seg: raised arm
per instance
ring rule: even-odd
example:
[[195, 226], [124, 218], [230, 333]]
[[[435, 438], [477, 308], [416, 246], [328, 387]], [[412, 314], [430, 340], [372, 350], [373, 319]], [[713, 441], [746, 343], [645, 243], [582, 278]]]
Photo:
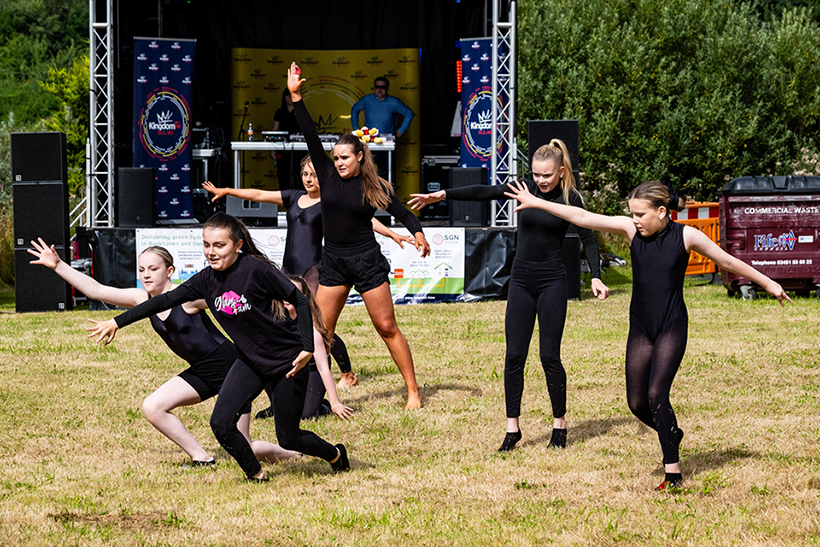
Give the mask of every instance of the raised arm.
[[755, 282], [773, 296], [784, 306], [784, 300], [792, 302], [780, 285], [751, 266], [724, 251], [702, 232], [690, 226], [684, 226], [684, 244], [687, 250], [693, 250], [709, 258], [719, 267]]
[[36, 241], [31, 241], [32, 248], [27, 251], [38, 259], [30, 262], [32, 264], [39, 264], [50, 268], [63, 279], [91, 299], [102, 301], [112, 305], [127, 308], [131, 308], [138, 305], [149, 298], [145, 290], [136, 288], [119, 288], [102, 285], [91, 277], [73, 269], [70, 265], [61, 260], [55, 249], [54, 245], [48, 246], [41, 237]]
[[269, 191], [252, 189], [218, 188], [208, 181], [202, 183], [203, 188], [214, 194], [212, 203], [225, 196], [232, 196], [241, 199], [257, 202], [264, 202], [279, 205], [283, 205], [283, 199], [280, 191]]
[[315, 125], [302, 99], [301, 86], [306, 80], [301, 77], [301, 71], [296, 64], [292, 63], [288, 70], [288, 79], [287, 83], [291, 96], [297, 121], [304, 136], [313, 165], [320, 180], [324, 180], [325, 175], [336, 170], [333, 163], [325, 151]]
[[528, 208], [539, 208], [580, 227], [624, 235], [630, 242], [637, 231], [631, 219], [624, 216], [612, 217], [589, 212], [582, 208], [560, 204], [538, 198], [532, 195], [522, 183], [516, 181], [512, 184], [508, 185], [510, 189], [505, 195], [518, 200], [520, 204], [514, 212]]
[[337, 392], [335, 383], [330, 368], [329, 359], [321, 333], [314, 327], [313, 331], [315, 351], [314, 352], [314, 358], [329, 400], [333, 414], [342, 419], [347, 419], [352, 416], [353, 410], [340, 402]]

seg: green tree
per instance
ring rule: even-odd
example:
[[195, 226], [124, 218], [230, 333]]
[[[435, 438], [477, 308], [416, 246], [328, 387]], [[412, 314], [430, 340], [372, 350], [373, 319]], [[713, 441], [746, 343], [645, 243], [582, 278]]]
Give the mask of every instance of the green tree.
[[49, 81], [41, 84], [42, 88], [60, 101], [63, 110], [45, 121], [47, 130], [64, 132], [67, 136], [68, 176], [69, 194], [80, 197], [84, 194], [85, 184], [85, 162], [86, 144], [89, 134], [89, 56], [76, 57], [73, 66], [66, 68], [50, 67], [49, 72]]
[[770, 23], [762, 22], [752, 6], [732, 0], [565, 0], [545, 3], [534, 0], [522, 0], [519, 12], [519, 128], [528, 119], [579, 119], [584, 185], [598, 210], [621, 212], [618, 198], [643, 180], [658, 179], [675, 183], [694, 199], [712, 199], [726, 180], [741, 175], [789, 172], [802, 148], [817, 151], [820, 114], [820, 33], [808, 10], [788, 10]]

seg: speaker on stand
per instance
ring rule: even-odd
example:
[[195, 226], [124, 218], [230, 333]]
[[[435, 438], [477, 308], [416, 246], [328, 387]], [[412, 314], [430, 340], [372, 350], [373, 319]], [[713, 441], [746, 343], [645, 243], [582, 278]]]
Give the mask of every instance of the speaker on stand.
[[69, 235], [66, 142], [65, 134], [57, 132], [43, 133], [11, 133], [11, 145], [15, 276], [15, 303], [17, 312], [62, 311], [73, 307], [69, 285], [45, 266], [29, 264], [35, 258], [27, 252], [31, 241], [41, 238], [49, 245], [54, 245], [57, 253], [67, 263], [71, 263]]
[[[488, 225], [489, 211], [489, 202], [447, 200], [450, 204], [450, 225], [457, 227], [483, 227]], [[488, 169], [483, 167], [464, 168], [455, 167], [449, 169], [449, 188], [455, 188], [472, 185], [488, 185]]]
[[154, 168], [118, 168], [118, 175], [116, 197], [116, 223], [118, 227], [135, 228], [153, 227], [156, 223], [156, 177]]

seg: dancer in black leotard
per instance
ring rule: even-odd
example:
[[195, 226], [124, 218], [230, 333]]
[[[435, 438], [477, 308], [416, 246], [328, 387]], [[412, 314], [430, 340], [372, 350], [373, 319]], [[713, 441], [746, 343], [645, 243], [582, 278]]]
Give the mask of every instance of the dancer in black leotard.
[[[108, 321], [96, 322], [89, 336], [107, 344], [112, 340], [118, 328], [189, 300], [204, 299], [213, 315], [235, 344], [241, 359], [236, 361], [226, 377], [211, 418], [211, 427], [218, 441], [237, 461], [249, 480], [267, 480], [266, 475], [245, 437], [236, 429], [240, 410], [252, 401], [269, 383], [274, 392], [275, 423], [278, 440], [282, 447], [318, 457], [328, 461], [336, 472], [350, 469], [345, 448], [342, 444], [333, 446], [316, 435], [299, 427], [308, 381], [308, 371], [305, 367], [314, 350], [312, 317], [307, 299], [256, 247], [243, 223], [232, 216], [219, 213], [210, 217], [203, 227], [203, 247], [210, 267], [200, 271], [173, 291], [164, 293]], [[290, 302], [297, 310], [296, 322], [287, 317], [283, 301]]]
[[[506, 349], [504, 376], [507, 422], [505, 439], [498, 451], [510, 451], [522, 437], [519, 422], [526, 359], [536, 317], [538, 318], [540, 357], [550, 397], [554, 420], [550, 446], [564, 448], [566, 444], [566, 374], [560, 358], [560, 350], [567, 309], [567, 284], [561, 253], [563, 241], [570, 223], [543, 211], [526, 210], [519, 217], [516, 250], [509, 287], [505, 319]], [[568, 152], [562, 141], [555, 139], [534, 152], [532, 166], [533, 180], [525, 182], [530, 191], [540, 199], [583, 207], [583, 203], [576, 189]], [[413, 194], [409, 203], [417, 209], [442, 200], [485, 200], [504, 199], [508, 185], [476, 185], [444, 190], [429, 194]], [[608, 288], [601, 282], [598, 248], [593, 231], [586, 229], [578, 229], [591, 272], [593, 293], [602, 300], [608, 296]]]
[[334, 162], [326, 155], [315, 126], [302, 100], [300, 89], [303, 82], [299, 69], [294, 62], [288, 70], [288, 84], [298, 121], [306, 140], [318, 177], [322, 184], [323, 199], [321, 203], [324, 235], [324, 247], [319, 267], [320, 283], [317, 295], [317, 300], [329, 332], [335, 332], [337, 320], [346, 302], [350, 289], [354, 286], [361, 295], [375, 328], [386, 344], [406, 384], [408, 395], [406, 409], [420, 408], [422, 404], [409, 345], [397, 325], [389, 283], [389, 264], [382, 254], [373, 234], [371, 222], [377, 209], [386, 210], [401, 221], [414, 236], [414, 244], [421, 252], [423, 257], [429, 254], [429, 247], [417, 218], [399, 202], [389, 183], [378, 176], [370, 151], [358, 138], [351, 134], [345, 135], [338, 140], [333, 149]]
[[626, 356], [627, 399], [631, 411], [644, 423], [657, 431], [663, 454], [665, 478], [656, 490], [665, 490], [679, 486], [682, 480], [678, 449], [683, 436], [669, 399], [671, 384], [682, 360], [687, 340], [687, 313], [683, 298], [683, 283], [690, 251], [695, 251], [711, 259], [721, 268], [752, 280], [778, 299], [783, 306], [783, 300], [791, 301], [780, 285], [748, 265], [723, 251], [700, 230], [671, 221], [668, 215], [669, 210], [683, 211], [684, 203], [674, 190], [656, 181], [648, 181], [635, 188], [628, 197], [632, 217], [609, 217], [535, 198], [523, 184], [518, 183], [507, 195], [518, 199], [522, 203], [516, 210], [535, 208], [543, 209], [576, 225], [624, 235], [630, 242], [633, 273], [633, 286]]
[[[173, 352], [190, 364], [189, 368], [164, 384], [145, 399], [142, 409], [146, 417], [154, 427], [184, 450], [192, 459], [195, 466], [213, 464], [214, 460], [201, 446], [177, 417], [171, 411], [179, 407], [197, 404], [217, 394], [229, 370], [237, 358], [236, 348], [213, 324], [204, 311], [206, 305], [203, 300], [178, 305], [167, 312], [150, 316], [152, 326]], [[143, 288], [125, 289], [106, 286], [75, 270], [62, 261], [52, 246], [39, 239], [28, 252], [38, 258], [30, 263], [50, 267], [61, 277], [88, 297], [122, 307], [130, 308], [174, 288], [171, 278], [174, 268], [172, 255], [164, 247], [149, 247], [138, 256], [138, 272]], [[267, 461], [277, 461], [301, 456], [267, 441], [249, 441], [249, 406], [242, 413], [238, 426], [251, 445], [258, 458]]]
[[[272, 203], [286, 207], [287, 223], [287, 235], [282, 268], [283, 272], [297, 275], [305, 279], [314, 295], [317, 293], [319, 281], [318, 264], [321, 258], [323, 230], [322, 225], [320, 184], [309, 156], [305, 156], [301, 163], [301, 178], [305, 190], [268, 191], [255, 189], [218, 188], [208, 181], [203, 183], [203, 188], [214, 194], [213, 202], [227, 195], [252, 201]], [[345, 344], [339, 336], [334, 333], [330, 352], [342, 372], [338, 387], [353, 387], [358, 381], [352, 370], [350, 359]], [[375, 232], [392, 239], [402, 247], [404, 242], [413, 242], [411, 237], [398, 235], [373, 217], [371, 226]], [[272, 416], [272, 406], [257, 413], [257, 418], [267, 418]]]

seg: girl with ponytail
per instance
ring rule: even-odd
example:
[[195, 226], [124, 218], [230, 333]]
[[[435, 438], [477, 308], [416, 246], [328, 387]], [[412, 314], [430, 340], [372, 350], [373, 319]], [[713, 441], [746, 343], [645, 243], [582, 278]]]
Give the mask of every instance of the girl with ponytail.
[[[269, 383], [272, 389], [276, 431], [279, 443], [283, 448], [322, 458], [330, 463], [335, 472], [349, 470], [346, 448], [341, 444], [334, 446], [313, 433], [299, 428], [299, 424], [305, 401], [309, 374], [305, 367], [314, 352], [313, 322], [308, 299], [257, 248], [243, 223], [230, 215], [219, 213], [209, 218], [203, 228], [203, 250], [210, 267], [201, 270], [177, 288], [139, 305], [109, 321], [97, 322], [89, 330], [98, 342], [110, 343], [119, 328], [184, 302], [203, 299], [211, 312], [235, 344], [240, 358], [233, 364], [221, 388], [211, 419], [211, 428], [223, 448], [236, 459], [250, 481], [265, 481], [267, 477], [247, 440], [237, 428], [240, 410], [247, 407]], [[296, 309], [295, 320], [284, 311], [286, 301]]]
[[543, 210], [578, 226], [624, 235], [630, 244], [633, 275], [633, 285], [629, 316], [630, 325], [626, 351], [626, 378], [627, 400], [630, 409], [639, 420], [657, 431], [663, 455], [665, 479], [655, 490], [664, 491], [678, 487], [682, 481], [679, 453], [679, 447], [684, 435], [678, 424], [670, 399], [671, 385], [682, 360], [688, 337], [688, 316], [683, 297], [683, 283], [691, 250], [712, 259], [719, 267], [754, 281], [775, 297], [783, 306], [783, 300], [791, 301], [779, 284], [721, 249], [700, 230], [671, 221], [669, 210], [683, 210], [684, 202], [674, 189], [657, 181], [647, 181], [635, 188], [629, 195], [629, 206], [633, 217], [619, 216], [613, 217], [591, 213], [581, 209], [535, 198], [525, 185], [517, 183], [507, 195], [521, 202], [516, 211]]
[[[545, 374], [553, 418], [550, 447], [565, 448], [567, 436], [566, 407], [566, 373], [560, 358], [560, 350], [567, 309], [567, 283], [562, 258], [562, 243], [571, 224], [543, 211], [525, 211], [519, 216], [516, 251], [510, 279], [505, 320], [506, 348], [504, 375], [506, 407], [506, 435], [498, 451], [510, 451], [522, 437], [519, 421], [524, 382], [524, 368], [536, 318], [539, 325], [539, 343], [541, 364]], [[567, 204], [580, 210], [584, 205], [576, 189], [568, 152], [564, 143], [556, 139], [536, 150], [532, 162], [533, 180], [526, 181], [527, 187], [539, 200]], [[486, 201], [503, 199], [510, 188], [506, 185], [476, 185], [444, 190], [429, 194], [413, 194], [410, 204], [417, 209], [442, 200], [475, 200]], [[599, 256], [597, 242], [591, 230], [578, 229], [590, 267], [592, 292], [601, 300], [607, 298], [609, 290], [601, 281]]]
[[293, 62], [288, 70], [288, 85], [297, 119], [304, 135], [323, 193], [321, 208], [323, 220], [324, 244], [319, 269], [319, 286], [316, 298], [325, 320], [328, 331], [334, 334], [339, 316], [344, 307], [351, 288], [355, 287], [365, 303], [375, 328], [387, 346], [405, 382], [407, 390], [407, 409], [421, 408], [422, 403], [415, 375], [414, 365], [409, 345], [397, 325], [389, 283], [390, 267], [373, 235], [371, 222], [377, 209], [385, 210], [398, 219], [415, 237], [414, 243], [423, 258], [429, 254], [430, 248], [425, 238], [419, 221], [398, 199], [389, 183], [378, 176], [369, 148], [351, 133], [341, 137], [334, 146], [332, 161], [326, 154], [313, 121], [302, 100], [301, 87], [305, 80], [300, 77], [301, 70]]

